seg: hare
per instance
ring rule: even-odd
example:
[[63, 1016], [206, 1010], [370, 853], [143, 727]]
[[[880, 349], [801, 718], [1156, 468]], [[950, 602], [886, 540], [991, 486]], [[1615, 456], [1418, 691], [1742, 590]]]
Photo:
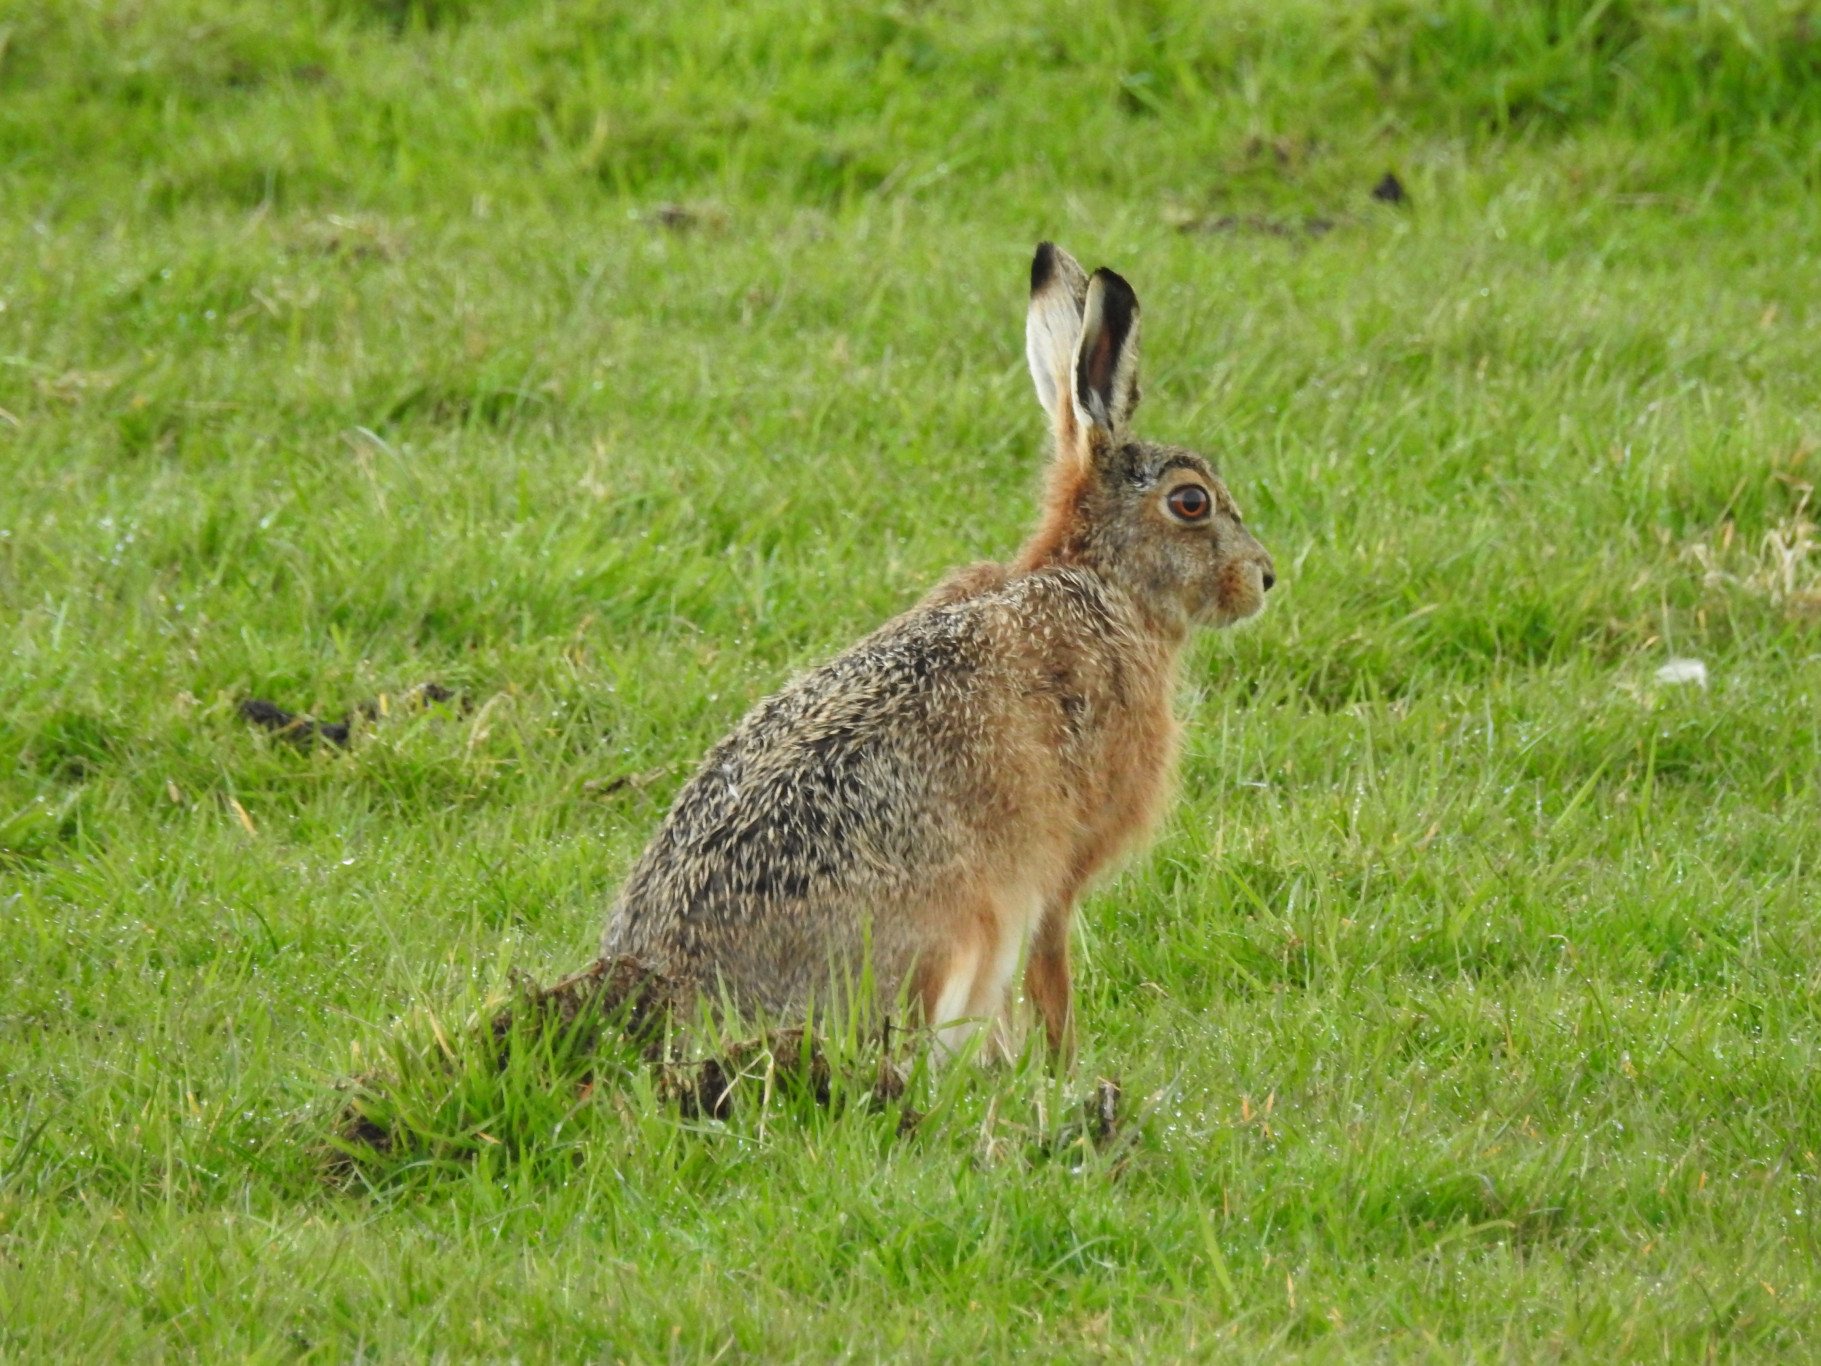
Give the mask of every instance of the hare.
[[1178, 731], [1171, 709], [1178, 657], [1195, 626], [1225, 626], [1260, 612], [1275, 569], [1208, 461], [1186, 449], [1134, 441], [1127, 428], [1138, 399], [1139, 306], [1130, 285], [1108, 268], [1089, 277], [1067, 252], [1044, 242], [1032, 261], [1026, 356], [1055, 441], [1039, 525], [1012, 562], [959, 569], [917, 605], [757, 706], [705, 758], [628, 877], [610, 912], [602, 952], [670, 975], [738, 1010], [799, 1017], [865, 985], [875, 1002], [900, 999], [952, 1051], [983, 1021], [997, 1021], [1021, 955], [1028, 956], [1024, 984], [1053, 1054], [1072, 1059], [1074, 1034], [1069, 944], [1072, 910], [1086, 883], [1147, 834], [1170, 791]]

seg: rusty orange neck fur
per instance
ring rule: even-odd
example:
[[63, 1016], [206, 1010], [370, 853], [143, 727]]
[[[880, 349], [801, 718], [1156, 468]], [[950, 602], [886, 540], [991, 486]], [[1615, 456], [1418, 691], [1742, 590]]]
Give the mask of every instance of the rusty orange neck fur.
[[1181, 646], [1190, 631], [1190, 621], [1175, 603], [1159, 603], [1146, 594], [1134, 590], [1117, 571], [1119, 566], [1100, 563], [1103, 557], [1095, 554], [1094, 462], [1109, 452], [1113, 442], [1096, 430], [1088, 439], [1089, 450], [1081, 454], [1060, 454], [1049, 467], [1038, 525], [1007, 566], [1012, 574], [1034, 573], [1050, 567], [1077, 567], [1092, 571], [1109, 586], [1123, 594], [1150, 635], [1169, 647]]

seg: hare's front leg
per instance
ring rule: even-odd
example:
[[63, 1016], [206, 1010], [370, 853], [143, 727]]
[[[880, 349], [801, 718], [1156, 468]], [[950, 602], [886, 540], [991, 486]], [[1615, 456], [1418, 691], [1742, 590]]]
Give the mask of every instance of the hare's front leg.
[[1052, 1057], [1068, 1064], [1073, 1062], [1075, 1042], [1069, 952], [1069, 938], [1074, 898], [1057, 898], [1046, 906], [1031, 940], [1025, 978], [1025, 991], [1045, 1029], [1048, 1046]]

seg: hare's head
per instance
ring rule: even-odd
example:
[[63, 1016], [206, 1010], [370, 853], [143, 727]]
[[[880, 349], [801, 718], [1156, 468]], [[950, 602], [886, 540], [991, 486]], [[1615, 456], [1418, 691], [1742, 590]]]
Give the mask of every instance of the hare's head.
[[1132, 289], [1120, 275], [1102, 267], [1090, 278], [1067, 252], [1044, 242], [1033, 258], [1026, 352], [1038, 395], [1053, 424], [1055, 450], [1043, 524], [1024, 553], [1024, 563], [1081, 563], [1126, 590], [1146, 613], [1182, 630], [1194, 624], [1225, 626], [1258, 613], [1275, 578], [1271, 556], [1243, 525], [1238, 507], [1208, 461], [1190, 450], [1137, 441], [1127, 429], [1138, 400], [1139, 307]]

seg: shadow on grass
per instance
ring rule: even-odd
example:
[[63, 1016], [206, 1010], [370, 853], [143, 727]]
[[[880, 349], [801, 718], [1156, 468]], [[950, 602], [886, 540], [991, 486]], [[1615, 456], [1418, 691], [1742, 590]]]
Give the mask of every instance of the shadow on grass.
[[[629, 959], [600, 960], [546, 988], [523, 976], [515, 978], [513, 999], [489, 1017], [453, 1033], [428, 1012], [392, 1032], [382, 1068], [340, 1083], [344, 1097], [320, 1150], [329, 1180], [348, 1188], [390, 1186], [423, 1173], [456, 1174], [483, 1156], [515, 1162], [561, 1155], [584, 1129], [571, 1123], [592, 1107], [605, 1106], [628, 1127], [655, 1111], [698, 1126], [858, 1113], [879, 1116], [882, 1136], [910, 1137], [932, 1113], [947, 1108], [970, 1074], [964, 1059], [937, 1066], [930, 1031], [824, 1022], [732, 1037], [696, 1006], [694, 991]], [[1086, 1143], [1103, 1150], [1122, 1135], [1119, 1083], [1104, 1079], [1049, 1132], [1032, 1137], [1037, 1155], [1052, 1155]]]

